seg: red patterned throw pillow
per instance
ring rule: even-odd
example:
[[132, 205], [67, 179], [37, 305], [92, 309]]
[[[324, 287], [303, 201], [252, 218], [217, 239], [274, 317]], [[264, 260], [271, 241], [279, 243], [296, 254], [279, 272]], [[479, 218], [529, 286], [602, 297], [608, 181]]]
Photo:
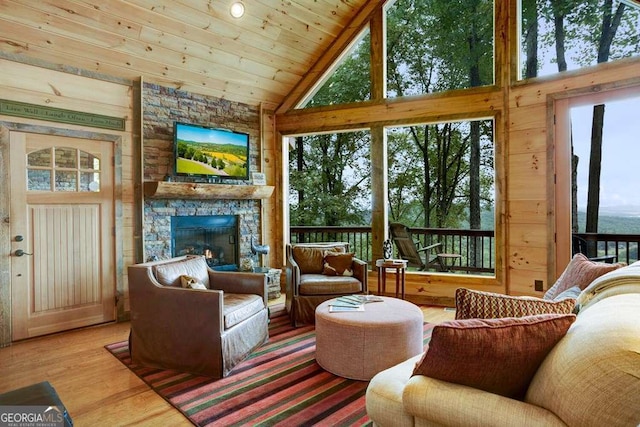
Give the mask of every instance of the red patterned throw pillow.
[[455, 319], [464, 319], [479, 318], [483, 319], [509, 317], [520, 317], [541, 314], [555, 313], [566, 314], [572, 313], [575, 306], [575, 299], [569, 298], [557, 301], [549, 301], [535, 297], [519, 296], [510, 296], [501, 294], [471, 290], [464, 288], [457, 288], [455, 295], [456, 312]]
[[564, 291], [578, 285], [582, 291], [595, 279], [609, 272], [625, 266], [624, 262], [612, 264], [591, 261], [584, 255], [578, 252], [572, 259], [564, 271], [553, 286], [544, 294], [544, 299], [551, 300]]
[[428, 350], [417, 364], [412, 375], [423, 375], [447, 382], [459, 384], [516, 399], [523, 399], [534, 375], [547, 355], [566, 333], [576, 316], [572, 314], [546, 314], [517, 318], [453, 320], [434, 326]]

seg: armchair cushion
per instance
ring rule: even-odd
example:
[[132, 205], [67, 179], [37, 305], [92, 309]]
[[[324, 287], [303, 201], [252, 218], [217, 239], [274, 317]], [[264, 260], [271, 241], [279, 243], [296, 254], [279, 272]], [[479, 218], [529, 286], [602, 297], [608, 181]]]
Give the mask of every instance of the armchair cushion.
[[228, 329], [244, 321], [264, 309], [264, 304], [263, 300], [259, 295], [251, 294], [225, 293], [223, 303], [224, 328]]
[[209, 273], [205, 258], [199, 256], [197, 257], [190, 257], [176, 261], [163, 263], [153, 266], [153, 272], [158, 282], [165, 286], [182, 287], [181, 276], [185, 275], [193, 278], [198, 282], [203, 284], [206, 288], [210, 288]]
[[413, 375], [423, 375], [440, 380], [464, 385], [515, 399], [523, 399], [531, 380], [546, 356], [564, 335], [577, 317], [573, 314], [545, 314], [518, 318], [484, 319], [469, 319], [444, 322], [434, 327], [428, 350], [416, 365]]
[[354, 253], [346, 253], [327, 251], [326, 250], [323, 261], [323, 274], [331, 276], [353, 276], [353, 268], [352, 268]]
[[552, 313], [569, 314], [574, 310], [575, 304], [575, 297], [556, 301], [548, 301], [540, 298], [524, 296], [511, 296], [495, 293], [477, 291], [464, 288], [458, 288], [455, 293], [456, 315], [456, 319], [466, 319], [479, 318], [483, 319], [509, 317], [519, 317], [539, 314]]
[[298, 291], [299, 295], [343, 295], [363, 292], [363, 284], [356, 278], [352, 276], [330, 276], [319, 274], [308, 274], [301, 276]]
[[582, 291], [592, 282], [597, 278], [611, 271], [615, 270], [624, 266], [624, 263], [619, 263], [611, 264], [591, 261], [584, 254], [576, 253], [564, 271], [560, 276], [555, 283], [544, 295], [544, 299], [553, 300], [555, 297], [571, 287], [579, 286]]
[[341, 253], [347, 252], [344, 245], [325, 246], [319, 245], [311, 246], [299, 245], [295, 245], [292, 250], [292, 254], [295, 261], [298, 265], [301, 274], [321, 274], [323, 270], [323, 265], [324, 255], [326, 251]]

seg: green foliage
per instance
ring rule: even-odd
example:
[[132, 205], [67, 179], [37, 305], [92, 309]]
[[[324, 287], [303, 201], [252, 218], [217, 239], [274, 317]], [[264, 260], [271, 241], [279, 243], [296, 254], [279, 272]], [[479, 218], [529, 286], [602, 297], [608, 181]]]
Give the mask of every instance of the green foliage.
[[[290, 152], [290, 197], [292, 201], [290, 208], [291, 225], [361, 225], [370, 210], [370, 165], [368, 154], [370, 140], [368, 132], [352, 132], [350, 133], [326, 134], [299, 138], [300, 143]], [[298, 169], [296, 162], [300, 150], [303, 150], [302, 155], [304, 161], [301, 169]]]
[[422, 0], [397, 0], [387, 12], [387, 75], [388, 97], [403, 96], [444, 91], [493, 84], [493, 2], [486, 0], [426, 1]]
[[347, 56], [312, 98], [308, 102], [304, 107], [310, 107], [339, 104], [343, 104], [370, 99], [371, 88], [370, 81], [370, 37], [368, 32], [354, 47], [350, 55]]
[[[389, 155], [389, 215], [391, 220], [404, 223], [411, 226], [451, 228], [469, 227], [469, 178], [470, 122], [452, 122], [452, 123], [394, 128], [388, 133]], [[491, 121], [480, 121], [483, 136], [481, 148], [481, 166], [480, 170], [481, 198], [485, 209], [492, 209], [494, 204], [494, 193], [493, 144], [491, 138]], [[426, 160], [420, 162], [426, 150]], [[429, 195], [426, 203], [424, 195]]]
[[178, 141], [176, 151], [178, 169], [185, 173], [194, 174], [212, 174], [212, 168], [221, 171], [231, 176], [246, 176], [247, 164], [246, 152], [244, 148], [231, 144], [215, 144], [215, 152], [210, 144], [203, 144], [192, 141]]
[[[546, 75], [556, 72], [586, 67], [600, 63], [640, 55], [640, 11], [621, 2], [613, 0], [589, 0], [577, 2], [573, 0], [522, 0], [523, 14], [523, 39], [531, 30], [531, 26], [535, 24], [539, 33], [538, 42], [534, 45], [524, 45], [520, 48], [524, 53], [523, 58], [531, 54], [534, 48], [538, 57], [537, 69], [541, 71], [540, 75]], [[567, 63], [566, 69], [543, 68], [545, 63], [558, 63], [565, 59]], [[599, 48], [609, 44], [608, 55]], [[565, 53], [566, 58], [558, 58]], [[561, 46], [560, 52], [557, 46]], [[615, 29], [615, 34], [611, 30]]]
[[[487, 0], [437, 1], [397, 0], [387, 13], [387, 35], [388, 87], [389, 96], [404, 96], [493, 84], [493, 2]], [[480, 138], [491, 143], [483, 151], [485, 160], [481, 172], [481, 193], [488, 206], [493, 206], [493, 160], [490, 125], [481, 126], [484, 131], [480, 136], [470, 137], [468, 122], [406, 127], [389, 130], [389, 198], [391, 218], [422, 226], [457, 227], [468, 217], [470, 194], [469, 180], [471, 146], [480, 145]], [[361, 132], [304, 137], [304, 148], [296, 147], [290, 155], [291, 225], [340, 225], [369, 223], [368, 143], [362, 144]], [[348, 103], [370, 98], [370, 43], [368, 34], [346, 58], [308, 103], [306, 107]], [[303, 150], [303, 165], [299, 166], [299, 150]]]

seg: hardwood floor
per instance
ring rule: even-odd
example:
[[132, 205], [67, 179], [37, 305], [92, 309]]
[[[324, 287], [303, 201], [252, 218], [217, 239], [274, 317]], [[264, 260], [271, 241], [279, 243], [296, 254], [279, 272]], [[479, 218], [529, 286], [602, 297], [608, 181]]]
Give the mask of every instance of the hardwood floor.
[[[187, 426], [191, 425], [183, 415], [155, 393], [141, 380], [131, 372], [105, 349], [104, 345], [127, 339], [129, 331], [129, 322], [92, 327], [23, 341], [0, 349], [0, 393], [43, 381], [50, 381], [71, 415], [76, 426], [128, 425], [145, 426]], [[454, 312], [438, 307], [422, 307], [426, 322], [438, 323], [454, 318]]]

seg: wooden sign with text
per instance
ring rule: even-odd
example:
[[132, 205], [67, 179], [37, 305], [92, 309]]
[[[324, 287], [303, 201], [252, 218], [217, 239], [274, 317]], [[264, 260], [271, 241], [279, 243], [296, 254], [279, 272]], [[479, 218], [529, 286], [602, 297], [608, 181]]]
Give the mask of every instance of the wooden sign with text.
[[0, 115], [5, 115], [71, 124], [121, 131], [125, 131], [125, 119], [123, 118], [80, 112], [52, 107], [0, 99]]

